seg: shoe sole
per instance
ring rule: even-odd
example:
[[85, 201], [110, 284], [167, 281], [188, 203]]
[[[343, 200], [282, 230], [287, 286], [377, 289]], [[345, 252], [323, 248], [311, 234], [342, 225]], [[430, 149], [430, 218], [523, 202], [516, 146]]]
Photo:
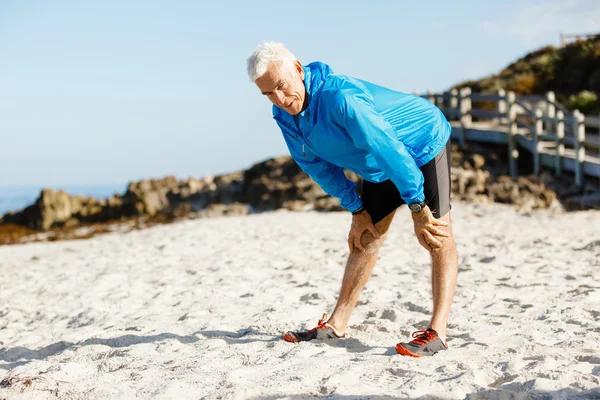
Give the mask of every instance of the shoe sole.
[[[346, 337], [346, 335], [344, 334], [340, 336], [335, 332], [334, 328], [330, 326], [326, 326], [326, 329], [329, 329], [334, 337], [322, 338], [315, 337], [311, 339], [305, 340], [301, 340], [296, 336], [294, 332], [290, 331], [286, 332], [282, 337], [283, 340], [287, 342], [294, 343], [298, 343], [302, 341], [320, 340], [329, 339], [342, 339]], [[318, 327], [314, 329], [323, 329]]]
[[299, 343], [300, 341], [293, 335], [289, 333], [287, 333], [283, 335], [282, 338], [284, 341], [292, 343]]
[[[282, 336], [282, 339], [287, 342], [294, 343], [298, 343], [302, 342], [292, 333], [294, 332], [288, 332]], [[306, 341], [316, 340], [319, 341], [326, 340], [343, 339], [347, 336], [346, 335], [338, 336], [334, 333], [335, 338], [319, 339], [317, 338], [309, 340], [303, 340]]]
[[408, 356], [416, 358], [420, 358], [424, 356], [412, 352], [407, 349], [400, 344], [397, 344], [395, 348], [397, 353], [404, 356]]

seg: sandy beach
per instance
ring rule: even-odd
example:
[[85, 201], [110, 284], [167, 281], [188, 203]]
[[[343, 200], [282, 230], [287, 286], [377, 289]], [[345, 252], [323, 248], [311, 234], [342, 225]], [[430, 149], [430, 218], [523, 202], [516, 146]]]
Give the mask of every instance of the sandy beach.
[[523, 214], [510, 206], [495, 204], [477, 205], [454, 202], [453, 223], [460, 260], [458, 285], [449, 328], [449, 350], [427, 359], [406, 358], [395, 354], [394, 345], [427, 324], [431, 313], [429, 255], [415, 240], [408, 210], [403, 207], [396, 216], [374, 272], [351, 319], [346, 339], [315, 343], [290, 344], [279, 339], [285, 330], [314, 326], [324, 312], [331, 313], [336, 301], [348, 251], [346, 243], [350, 214], [278, 211], [248, 216], [190, 220], [126, 233], [112, 233], [85, 240], [0, 246], [0, 399], [309, 399], [314, 398], [345, 399], [430, 398], [459, 399], [525, 399], [600, 398], [600, 211], [568, 213], [546, 210]]

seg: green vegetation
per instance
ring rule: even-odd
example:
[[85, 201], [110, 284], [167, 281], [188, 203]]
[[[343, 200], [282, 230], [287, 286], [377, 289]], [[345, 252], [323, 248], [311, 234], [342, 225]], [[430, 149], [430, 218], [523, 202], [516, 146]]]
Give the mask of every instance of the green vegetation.
[[542, 48], [530, 53], [508, 66], [498, 74], [475, 81], [468, 81], [455, 86], [457, 88], [470, 86], [474, 92], [494, 93], [501, 89], [513, 91], [518, 95], [544, 95], [549, 91], [554, 91], [558, 101], [570, 109], [578, 109], [584, 113], [600, 113], [600, 36], [594, 38], [577, 41], [560, 48], [550, 46]]

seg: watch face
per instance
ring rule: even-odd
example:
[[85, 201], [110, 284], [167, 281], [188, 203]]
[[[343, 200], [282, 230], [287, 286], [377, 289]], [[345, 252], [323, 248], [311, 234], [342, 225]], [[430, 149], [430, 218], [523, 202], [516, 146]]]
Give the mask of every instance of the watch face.
[[420, 212], [422, 207], [421, 206], [420, 204], [416, 203], [415, 204], [411, 204], [410, 207], [411, 210], [416, 213]]

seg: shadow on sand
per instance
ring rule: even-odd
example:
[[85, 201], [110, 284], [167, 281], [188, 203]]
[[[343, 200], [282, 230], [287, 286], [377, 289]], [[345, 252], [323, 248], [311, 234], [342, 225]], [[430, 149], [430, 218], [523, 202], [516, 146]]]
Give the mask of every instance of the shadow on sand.
[[[215, 330], [201, 330], [186, 336], [182, 336], [170, 333], [163, 333], [156, 335], [145, 336], [130, 334], [124, 335], [114, 338], [92, 338], [76, 343], [64, 341], [57, 342], [36, 350], [20, 346], [8, 349], [0, 347], [0, 360], [9, 363], [0, 365], [0, 369], [9, 370], [27, 363], [32, 360], [42, 360], [60, 353], [70, 348], [75, 348], [88, 345], [103, 345], [115, 348], [122, 348], [138, 344], [160, 342], [166, 340], [173, 339], [185, 344], [199, 342], [202, 338], [211, 339], [222, 339], [228, 344], [241, 344], [255, 342], [279, 342], [282, 336], [263, 333], [250, 328], [246, 328], [234, 332]], [[377, 348], [364, 344], [355, 338], [347, 338], [343, 340], [322, 341], [327, 345], [338, 348], [342, 347], [351, 353], [361, 353]], [[392, 355], [396, 354], [393, 348], [386, 350], [385, 355]]]
[[[572, 399], [577, 400], [600, 399], [600, 388], [584, 391], [579, 391], [567, 388], [554, 391], [545, 392], [539, 391], [530, 391], [526, 389], [530, 382], [521, 383], [523, 390], [519, 390], [515, 385], [516, 390], [496, 389], [481, 389], [465, 396], [463, 400], [545, 400]], [[444, 396], [426, 395], [418, 397], [405, 397], [382, 395], [345, 395], [331, 394], [329, 395], [282, 395], [251, 397], [247, 400], [336, 400], [406, 400], [410, 399], [427, 400], [445, 400], [450, 397]]]

